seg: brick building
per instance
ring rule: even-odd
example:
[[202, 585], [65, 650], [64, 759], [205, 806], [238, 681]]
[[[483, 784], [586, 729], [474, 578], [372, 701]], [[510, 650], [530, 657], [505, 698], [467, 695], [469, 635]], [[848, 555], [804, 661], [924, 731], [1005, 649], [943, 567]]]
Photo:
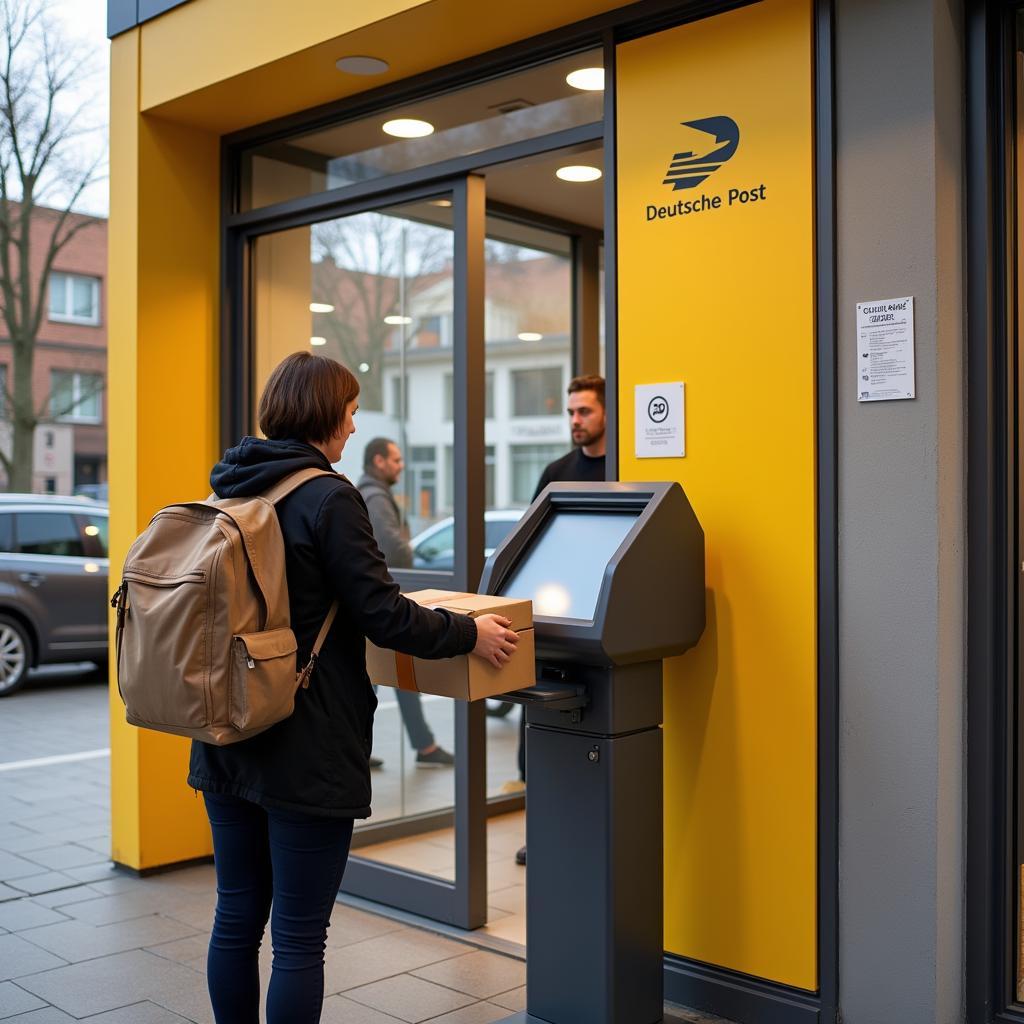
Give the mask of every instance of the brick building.
[[[55, 258], [49, 290], [37, 338], [33, 374], [33, 399], [41, 420], [35, 438], [33, 490], [37, 492], [104, 494], [107, 475], [106, 396], [107, 326], [106, 305], [107, 221], [98, 220], [80, 230]], [[33, 280], [37, 282], [58, 211], [40, 208], [32, 224]], [[8, 383], [13, 353], [0, 319], [0, 382]], [[0, 417], [0, 445], [10, 451], [11, 424]], [[94, 220], [71, 215], [74, 220]]]

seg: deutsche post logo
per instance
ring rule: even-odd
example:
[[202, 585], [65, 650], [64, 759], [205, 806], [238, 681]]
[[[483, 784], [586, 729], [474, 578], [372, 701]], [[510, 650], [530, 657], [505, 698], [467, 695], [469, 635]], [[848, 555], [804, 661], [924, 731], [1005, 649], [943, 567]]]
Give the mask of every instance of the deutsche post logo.
[[663, 183], [672, 186], [673, 191], [696, 187], [733, 156], [737, 150], [740, 136], [739, 127], [733, 119], [724, 115], [703, 118], [681, 123], [684, 127], [692, 128], [708, 136], [707, 148], [698, 153], [693, 150], [675, 153]]

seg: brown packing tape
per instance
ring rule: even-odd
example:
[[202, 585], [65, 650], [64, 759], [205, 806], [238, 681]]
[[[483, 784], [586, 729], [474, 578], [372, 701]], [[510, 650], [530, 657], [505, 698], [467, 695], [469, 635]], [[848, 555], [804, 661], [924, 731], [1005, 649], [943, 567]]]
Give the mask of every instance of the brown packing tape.
[[413, 656], [395, 651], [395, 659], [398, 689], [419, 693]]

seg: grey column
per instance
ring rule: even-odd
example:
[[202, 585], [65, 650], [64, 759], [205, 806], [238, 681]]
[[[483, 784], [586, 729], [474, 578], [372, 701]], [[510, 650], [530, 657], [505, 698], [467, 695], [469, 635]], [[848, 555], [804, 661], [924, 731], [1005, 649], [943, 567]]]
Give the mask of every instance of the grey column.
[[[950, 0], [836, 0], [836, 85], [839, 422], [840, 734], [840, 1002], [844, 1024], [949, 1024], [963, 1020], [964, 737], [964, 569], [965, 505], [962, 254], [963, 242], [962, 11]], [[855, 302], [906, 295], [915, 296], [917, 400], [857, 404]]]

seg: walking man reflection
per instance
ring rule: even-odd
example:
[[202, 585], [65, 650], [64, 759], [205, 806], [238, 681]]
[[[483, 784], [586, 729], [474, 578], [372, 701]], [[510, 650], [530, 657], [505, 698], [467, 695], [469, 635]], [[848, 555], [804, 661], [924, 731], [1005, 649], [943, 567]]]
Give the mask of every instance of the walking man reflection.
[[[407, 525], [403, 521], [393, 491], [404, 468], [402, 453], [397, 444], [388, 438], [379, 437], [369, 441], [364, 450], [363, 473], [357, 486], [364, 499], [375, 538], [390, 569], [411, 568], [414, 562]], [[420, 693], [399, 689], [395, 693], [410, 743], [416, 751], [416, 765], [423, 768], [448, 767], [454, 764], [454, 756], [439, 746], [425, 718]], [[382, 764], [378, 759], [370, 759], [376, 768]]]

